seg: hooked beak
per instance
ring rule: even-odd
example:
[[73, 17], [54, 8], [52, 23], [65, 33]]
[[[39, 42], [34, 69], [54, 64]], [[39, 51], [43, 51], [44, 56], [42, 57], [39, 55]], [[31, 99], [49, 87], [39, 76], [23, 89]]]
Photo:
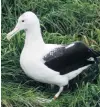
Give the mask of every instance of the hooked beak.
[[14, 35], [20, 31], [20, 29], [16, 26], [12, 31], [8, 33], [6, 37], [7, 37], [8, 40], [10, 40]]

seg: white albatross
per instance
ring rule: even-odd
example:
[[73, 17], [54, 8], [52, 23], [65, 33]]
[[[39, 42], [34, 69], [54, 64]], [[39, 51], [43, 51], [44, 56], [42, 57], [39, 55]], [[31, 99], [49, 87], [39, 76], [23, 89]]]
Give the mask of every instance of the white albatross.
[[[54, 99], [58, 98], [58, 97], [63, 90], [64, 86], [66, 86], [69, 82], [70, 80], [74, 78], [87, 68], [92, 64], [96, 62], [96, 57], [100, 56], [100, 52], [96, 52], [85, 45], [84, 43], [80, 42], [75, 42], [67, 46], [63, 45], [51, 44], [45, 44], [42, 37], [41, 32], [39, 20], [36, 15], [32, 12], [28, 11], [28, 12], [23, 13], [19, 18], [17, 23], [15, 27], [11, 32], [7, 34], [7, 39], [9, 40], [18, 32], [22, 30], [24, 30], [26, 34], [25, 43], [22, 52], [20, 56], [20, 64], [22, 68], [26, 75], [35, 80], [41, 82], [56, 85], [60, 87], [58, 92], [55, 94]], [[93, 58], [93, 60], [89, 60], [89, 58]]]

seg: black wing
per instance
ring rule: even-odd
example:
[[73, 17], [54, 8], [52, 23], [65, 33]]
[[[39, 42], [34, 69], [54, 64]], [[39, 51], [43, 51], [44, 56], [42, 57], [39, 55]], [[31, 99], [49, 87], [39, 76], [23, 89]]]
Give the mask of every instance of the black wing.
[[91, 49], [87, 47], [84, 43], [80, 42], [75, 42], [73, 46], [67, 48], [67, 46], [63, 46], [59, 48], [57, 48], [53, 50], [44, 57], [45, 63], [45, 65], [54, 70], [60, 72], [60, 74], [65, 74], [72, 71], [84, 66], [91, 64], [95, 63], [93, 62], [95, 61], [89, 61], [88, 59], [91, 57], [95, 57], [95, 55], [91, 50]]

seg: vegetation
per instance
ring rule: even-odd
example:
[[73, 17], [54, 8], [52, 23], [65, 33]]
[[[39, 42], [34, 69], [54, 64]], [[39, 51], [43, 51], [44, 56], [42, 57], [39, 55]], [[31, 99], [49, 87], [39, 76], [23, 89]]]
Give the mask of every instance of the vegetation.
[[[23, 32], [17, 34], [10, 42], [6, 40], [6, 33], [12, 30], [13, 26], [14, 27], [18, 17], [24, 12], [29, 10], [35, 12], [39, 18], [41, 23], [41, 27], [44, 40], [47, 43], [52, 43], [69, 44], [73, 42], [74, 41], [80, 40], [86, 43], [87, 45], [96, 50], [100, 50], [100, 0], [47, 0], [2, 0], [2, 53], [1, 51], [2, 57], [1, 56], [2, 64], [2, 107], [100, 107], [100, 73], [98, 74], [97, 81], [96, 83], [90, 82], [84, 83], [84, 80], [81, 85], [77, 86], [77, 87], [74, 91], [68, 90], [62, 93], [60, 97], [57, 100], [50, 103], [49, 104], [45, 103], [41, 103], [37, 102], [36, 98], [38, 97], [45, 98], [52, 98], [56, 91], [50, 89], [50, 85], [40, 83], [33, 80], [27, 77], [24, 73], [20, 67], [19, 60], [20, 54], [24, 43], [24, 39], [25, 35]], [[95, 69], [91, 70], [91, 75], [96, 69], [95, 65]], [[99, 67], [100, 69], [100, 64]]]

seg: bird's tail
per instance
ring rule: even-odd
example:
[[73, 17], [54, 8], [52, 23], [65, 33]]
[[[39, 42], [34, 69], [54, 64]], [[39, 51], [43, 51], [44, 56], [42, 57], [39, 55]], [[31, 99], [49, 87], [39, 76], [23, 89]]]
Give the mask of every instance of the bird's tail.
[[91, 50], [91, 51], [94, 57], [100, 57], [100, 51], [96, 51], [92, 49]]
[[86, 65], [88, 66], [85, 66], [76, 70], [64, 75], [64, 76], [68, 78], [68, 80], [70, 80], [74, 78], [87, 68], [91, 65]]
[[100, 58], [97, 57], [100, 57], [100, 51], [96, 51], [92, 49], [90, 49], [91, 53], [91, 56], [94, 57], [95, 60], [97, 64], [100, 63]]

